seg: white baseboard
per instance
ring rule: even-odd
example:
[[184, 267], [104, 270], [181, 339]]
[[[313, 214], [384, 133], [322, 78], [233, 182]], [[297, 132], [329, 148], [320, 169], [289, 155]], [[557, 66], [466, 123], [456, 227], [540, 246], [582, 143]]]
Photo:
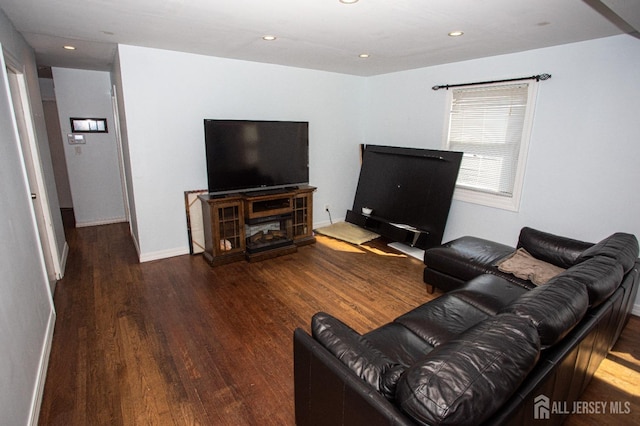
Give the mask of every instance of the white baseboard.
[[631, 314], [635, 315], [640, 317], [640, 303], [635, 303], [637, 304], [634, 304], [632, 309]]
[[189, 249], [182, 247], [181, 248], [177, 248], [147, 253], [139, 253], [139, 259], [140, 263], [156, 260], [168, 258], [181, 255], [190, 254]]
[[120, 218], [103, 219], [94, 221], [84, 222], [76, 222], [75, 226], [79, 228], [82, 227], [96, 226], [103, 225], [118, 223], [127, 222], [127, 221], [126, 217], [118, 217]]
[[37, 376], [36, 385], [32, 399], [29, 425], [36, 426], [38, 423], [43, 396], [44, 389], [51, 350], [53, 336], [54, 332], [56, 315], [55, 310], [52, 308], [50, 313], [40, 358], [39, 369]]

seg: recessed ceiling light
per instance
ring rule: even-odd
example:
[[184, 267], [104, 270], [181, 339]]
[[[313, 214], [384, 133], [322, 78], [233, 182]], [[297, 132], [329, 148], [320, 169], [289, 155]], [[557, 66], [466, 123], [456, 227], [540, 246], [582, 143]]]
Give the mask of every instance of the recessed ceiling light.
[[263, 40], [268, 41], [273, 41], [277, 39], [277, 37], [272, 35], [266, 35], [262, 37]]
[[68, 50], [76, 50], [76, 47], [70, 45], [66, 45], [62, 47], [65, 49]]
[[358, 2], [358, 0], [339, 0], [341, 3], [346, 4], [353, 4]]
[[464, 33], [461, 31], [453, 31], [448, 33], [448, 35], [452, 37], [458, 37], [463, 35]]
[[359, 57], [365, 59], [370, 57], [370, 55], [366, 53], [363, 53], [359, 55]]

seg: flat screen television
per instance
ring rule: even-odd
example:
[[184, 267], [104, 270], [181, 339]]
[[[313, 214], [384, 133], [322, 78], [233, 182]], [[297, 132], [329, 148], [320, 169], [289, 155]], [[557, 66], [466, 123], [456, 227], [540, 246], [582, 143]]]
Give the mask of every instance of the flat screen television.
[[204, 119], [204, 126], [208, 184], [209, 193], [220, 194], [285, 188], [308, 184], [309, 180], [308, 131], [309, 122], [286, 121], [224, 120], [212, 119]]

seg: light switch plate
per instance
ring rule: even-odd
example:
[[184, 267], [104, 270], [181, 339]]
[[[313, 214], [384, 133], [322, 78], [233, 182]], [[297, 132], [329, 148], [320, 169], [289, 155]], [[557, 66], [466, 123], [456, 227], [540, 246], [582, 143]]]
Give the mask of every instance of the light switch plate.
[[86, 144], [86, 141], [84, 135], [70, 133], [68, 134], [67, 135], [68, 143], [72, 145], [81, 144]]

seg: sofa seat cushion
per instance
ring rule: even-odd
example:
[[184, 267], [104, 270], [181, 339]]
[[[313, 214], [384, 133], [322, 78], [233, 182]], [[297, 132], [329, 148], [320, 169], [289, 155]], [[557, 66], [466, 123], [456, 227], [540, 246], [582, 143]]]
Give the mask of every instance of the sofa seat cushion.
[[495, 315], [503, 308], [517, 298], [528, 291], [528, 290], [505, 279], [491, 274], [483, 274], [469, 281], [459, 288], [448, 293], [472, 305], [490, 315]]
[[357, 375], [376, 390], [389, 399], [393, 399], [395, 395], [395, 387], [400, 376], [405, 371], [405, 367], [390, 359], [377, 349], [364, 337], [339, 320], [324, 312], [319, 312], [312, 317], [312, 335], [318, 341], [330, 352]]
[[400, 317], [396, 318], [394, 322], [402, 325], [410, 330], [424, 340], [430, 345], [435, 347], [457, 336], [469, 328], [491, 316], [462, 299], [448, 293], [416, 308]]
[[431, 425], [455, 424], [460, 425], [478, 425], [494, 413], [515, 391], [535, 364], [539, 356], [539, 339], [536, 329], [528, 319], [510, 314], [503, 314], [485, 320], [456, 338], [436, 348], [421, 361], [410, 367], [401, 377], [396, 387], [396, 401], [404, 412], [420, 424]]
[[424, 263], [429, 268], [446, 273], [464, 281], [470, 280], [479, 275], [486, 273], [488, 268], [491, 268], [499, 260], [507, 256], [513, 252], [515, 248], [505, 245], [476, 237], [466, 236], [451, 241], [438, 247], [431, 248], [425, 251]]
[[500, 313], [510, 313], [530, 319], [537, 328], [542, 347], [545, 348], [553, 345], [563, 338], [582, 318], [588, 309], [588, 296], [586, 288], [583, 284], [559, 276], [543, 286], [538, 287], [524, 294], [503, 309]]
[[390, 359], [406, 366], [410, 366], [432, 350], [433, 346], [402, 325], [397, 323], [389, 323], [367, 333], [363, 334], [363, 336]]
[[582, 252], [576, 262], [581, 262], [599, 256], [605, 256], [616, 260], [621, 263], [625, 274], [632, 269], [638, 257], [639, 252], [639, 248], [637, 239], [634, 235], [625, 233], [615, 233]]
[[496, 265], [500, 271], [512, 274], [519, 278], [530, 281], [536, 285], [542, 285], [555, 276], [563, 272], [565, 269], [534, 257], [523, 248], [519, 248], [509, 256], [499, 261]]
[[575, 266], [569, 269], [563, 274], [563, 278], [569, 279], [584, 284], [588, 292], [589, 304], [592, 307], [598, 306], [608, 298], [618, 287], [622, 281], [624, 273], [622, 264], [613, 258], [602, 256], [599, 256], [590, 258]]

